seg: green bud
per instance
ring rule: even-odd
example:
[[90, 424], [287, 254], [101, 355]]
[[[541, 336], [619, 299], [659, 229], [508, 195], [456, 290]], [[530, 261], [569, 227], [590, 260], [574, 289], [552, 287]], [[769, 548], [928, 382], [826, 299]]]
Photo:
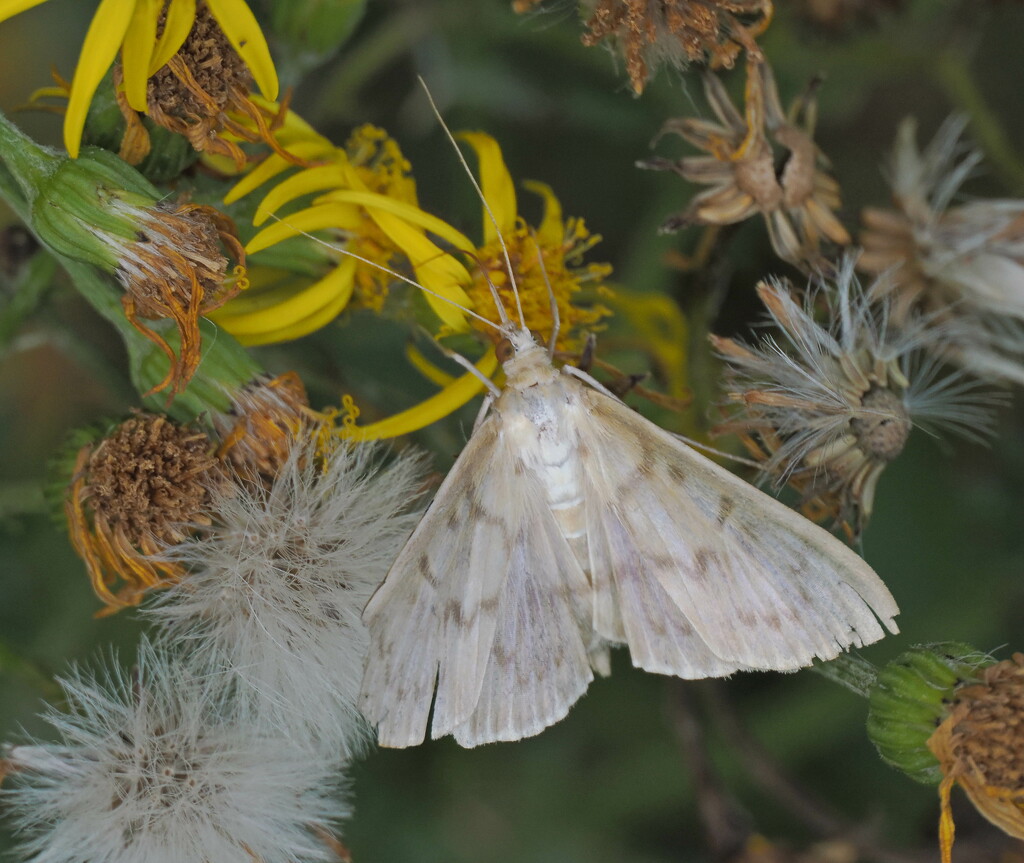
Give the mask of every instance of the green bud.
[[938, 762], [927, 746], [927, 741], [947, 714], [949, 701], [959, 684], [976, 679], [979, 670], [995, 662], [991, 659], [963, 643], [951, 642], [914, 647], [879, 670], [869, 695], [868, 734], [883, 760], [900, 770], [916, 781], [926, 784], [936, 784], [943, 778]]

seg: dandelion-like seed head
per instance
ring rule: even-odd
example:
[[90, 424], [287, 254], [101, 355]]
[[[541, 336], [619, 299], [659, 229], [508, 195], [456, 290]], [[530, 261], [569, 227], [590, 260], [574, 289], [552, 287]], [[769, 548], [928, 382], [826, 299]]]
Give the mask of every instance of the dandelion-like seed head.
[[45, 717], [58, 733], [59, 742], [9, 747], [4, 755], [12, 787], [5, 794], [9, 814], [24, 839], [23, 847], [32, 863], [139, 863], [175, 863], [208, 860], [224, 863], [293, 863], [295, 859], [335, 860], [317, 834], [327, 834], [338, 805], [329, 798], [336, 784], [330, 761], [290, 740], [273, 736], [229, 713], [227, 689], [221, 675], [200, 675], [145, 640], [140, 648], [137, 667], [130, 675], [115, 667], [97, 678], [77, 672], [60, 681], [68, 707], [63, 711], [52, 709]]
[[727, 399], [734, 412], [719, 430], [739, 433], [776, 486], [788, 483], [802, 493], [808, 514], [818, 519], [832, 516], [853, 536], [859, 535], [870, 517], [876, 485], [885, 467], [901, 453], [915, 423], [922, 422], [977, 438], [991, 426], [988, 408], [998, 401], [961, 374], [940, 377], [940, 365], [925, 352], [949, 334], [919, 318], [894, 327], [887, 303], [871, 303], [877, 284], [864, 290], [853, 275], [853, 260], [847, 260], [838, 273], [835, 287], [818, 281], [799, 303], [783, 282], [762, 283], [757, 290], [778, 333], [755, 346], [713, 336], [713, 342], [727, 364]]
[[692, 224], [725, 225], [742, 222], [758, 213], [763, 214], [774, 250], [781, 258], [806, 269], [819, 270], [823, 261], [822, 245], [826, 240], [841, 246], [850, 243], [849, 235], [833, 212], [841, 205], [839, 185], [828, 172], [829, 162], [814, 142], [814, 82], [786, 113], [782, 108], [774, 77], [767, 62], [748, 60], [744, 113], [735, 108], [722, 82], [714, 75], [705, 76], [705, 97], [719, 121], [714, 123], [701, 118], [680, 118], [667, 121], [659, 137], [672, 132], [710, 155], [670, 160], [658, 157], [637, 163], [640, 167], [674, 171], [688, 181], [712, 186], [695, 197], [685, 211], [666, 220], [661, 229], [667, 233]]
[[940, 320], [957, 322], [951, 341], [941, 349], [946, 357], [983, 375], [1024, 382], [1024, 294], [1019, 290], [1024, 277], [1024, 200], [976, 200], [955, 206], [951, 205], [963, 183], [975, 170], [982, 156], [961, 143], [966, 119], [953, 116], [942, 126], [931, 143], [922, 152], [916, 142], [916, 123], [908, 117], [900, 126], [889, 172], [896, 210], [865, 209], [860, 240], [865, 248], [857, 267], [870, 274], [893, 273], [893, 277], [885, 282], [886, 291], [892, 294], [893, 316], [901, 320], [917, 310]]
[[213, 495], [216, 523], [202, 535], [174, 548], [172, 558], [191, 572], [151, 610], [176, 640], [187, 639], [196, 656], [207, 656], [211, 666], [228, 668], [237, 679], [241, 698], [255, 715], [284, 733], [313, 738], [329, 752], [351, 754], [365, 745], [366, 728], [355, 707], [368, 639], [360, 614], [418, 519], [410, 506], [419, 494], [421, 459], [403, 454], [384, 467], [375, 464], [381, 452], [369, 444], [340, 443], [324, 454], [320, 437], [310, 431], [296, 443], [271, 484], [246, 483]]
[[944, 863], [950, 863], [953, 837], [953, 824], [949, 801], [952, 784], [959, 784], [980, 813], [1011, 836], [1024, 839], [1024, 729], [1021, 724], [1024, 713], [1024, 654], [1016, 653], [1012, 658], [990, 666], [980, 673], [980, 681], [957, 687], [948, 708], [948, 714], [928, 741], [928, 746], [939, 762], [944, 777], [939, 789], [943, 809], [940, 818], [940, 841]]
[[210, 489], [219, 483], [220, 471], [209, 439], [199, 431], [174, 424], [165, 417], [139, 413], [125, 421], [100, 440], [80, 448], [65, 505], [71, 541], [86, 564], [94, 590], [111, 612], [139, 603], [146, 589], [165, 585], [181, 576], [183, 568], [177, 563], [150, 557], [184, 540], [189, 526], [209, 523]]

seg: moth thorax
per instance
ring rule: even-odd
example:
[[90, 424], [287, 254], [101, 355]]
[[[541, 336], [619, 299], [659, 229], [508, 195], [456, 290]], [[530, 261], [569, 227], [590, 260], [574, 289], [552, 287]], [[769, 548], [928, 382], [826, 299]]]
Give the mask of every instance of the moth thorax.
[[851, 420], [851, 428], [860, 448], [870, 457], [883, 462], [892, 461], [902, 452], [912, 426], [909, 414], [902, 398], [890, 389], [881, 387], [871, 387], [860, 400], [864, 413]]

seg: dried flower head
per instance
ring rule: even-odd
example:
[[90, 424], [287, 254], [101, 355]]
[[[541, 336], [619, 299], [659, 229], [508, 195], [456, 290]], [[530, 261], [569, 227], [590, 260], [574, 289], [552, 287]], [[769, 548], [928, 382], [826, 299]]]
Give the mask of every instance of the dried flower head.
[[[140, 208], [116, 196], [110, 196], [109, 206], [114, 216], [134, 217], [137, 229], [131, 240], [109, 233], [103, 235], [116, 248], [118, 277], [125, 289], [122, 301], [128, 320], [167, 355], [169, 364], [166, 377], [153, 391], [170, 387], [172, 394], [182, 391], [193, 376], [201, 358], [200, 317], [220, 307], [248, 284], [245, 275], [245, 254], [230, 218], [213, 208], [201, 205], [158, 202], [151, 207]], [[170, 319], [176, 327], [179, 342], [177, 354], [160, 333], [143, 323], [140, 318], [152, 320]], [[227, 274], [228, 259], [221, 250], [225, 247], [238, 262], [231, 276]]]
[[916, 309], [942, 320], [956, 320], [956, 338], [942, 348], [943, 355], [983, 375], [1024, 383], [1024, 200], [975, 200], [956, 206], [950, 205], [961, 186], [982, 159], [979, 152], [965, 149], [960, 140], [967, 120], [952, 116], [922, 153], [916, 144], [916, 123], [908, 117], [900, 126], [889, 172], [896, 210], [865, 209], [860, 240], [865, 248], [857, 267], [868, 273], [894, 272], [883, 286], [892, 296], [893, 315], [900, 321]]
[[[607, 40], [623, 58], [633, 90], [639, 95], [661, 64], [683, 69], [691, 62], [707, 62], [711, 68], [731, 68], [742, 51], [761, 57], [755, 39], [767, 29], [772, 17], [772, 0], [582, 0], [581, 7], [587, 17], [586, 24], [588, 31], [581, 39], [588, 47]], [[525, 12], [539, 0], [518, 0], [513, 5], [517, 12]]]
[[767, 63], [748, 61], [744, 114], [735, 109], [722, 82], [712, 74], [705, 77], [705, 95], [719, 122], [693, 118], [669, 119], [658, 136], [674, 133], [711, 155], [672, 160], [655, 158], [639, 162], [638, 167], [674, 171], [689, 181], [713, 187], [695, 197], [685, 211], [666, 220], [661, 231], [670, 232], [692, 224], [726, 225], [741, 222], [759, 213], [764, 216], [774, 250], [783, 259], [807, 269], [821, 268], [823, 240], [846, 246], [851, 239], [833, 211], [841, 205], [839, 185], [827, 172], [829, 162], [814, 142], [814, 83], [792, 106], [788, 115], [783, 111], [774, 77]]
[[954, 826], [950, 806], [950, 792], [954, 784], [959, 784], [980, 813], [1011, 836], [1024, 839], [1024, 654], [1016, 653], [1012, 658], [986, 668], [980, 674], [980, 681], [959, 687], [954, 692], [947, 716], [928, 741], [928, 746], [939, 762], [944, 777], [940, 785], [941, 812], [939, 832], [943, 863], [950, 863], [954, 832]]
[[[272, 113], [250, 97], [253, 79], [249, 68], [204, 0], [198, 0], [191, 28], [178, 50], [147, 79], [144, 106], [131, 104], [130, 94], [125, 87], [122, 65], [116, 66], [114, 75], [115, 91], [127, 127], [119, 155], [130, 164], [138, 164], [150, 151], [149, 134], [140, 120], [143, 113], [158, 125], [187, 138], [196, 151], [229, 157], [241, 171], [248, 158], [237, 141], [263, 142], [287, 159], [297, 161], [277, 143], [272, 132], [282, 122], [287, 110], [286, 102]], [[156, 38], [158, 45], [167, 24], [166, 6], [156, 22]]]
[[834, 287], [819, 282], [798, 302], [783, 282], [762, 282], [757, 289], [779, 334], [755, 346], [713, 336], [713, 343], [727, 364], [728, 402], [735, 410], [718, 431], [738, 433], [761, 464], [765, 476], [778, 486], [788, 483], [802, 494], [806, 513], [815, 520], [832, 516], [853, 538], [860, 534], [870, 517], [876, 485], [885, 467], [901, 453], [913, 426], [923, 422], [977, 440], [991, 426], [987, 408], [999, 400], [978, 391], [978, 384], [959, 373], [942, 376], [938, 364], [923, 355], [933, 340], [945, 338], [941, 329], [929, 328], [922, 320], [908, 320], [901, 329], [892, 325], [887, 304], [871, 304], [876, 285], [864, 291], [853, 276], [853, 260], [847, 260], [841, 267]]
[[323, 862], [336, 859], [323, 841], [334, 818], [349, 814], [331, 797], [337, 783], [332, 763], [293, 740], [274, 736], [231, 715], [223, 679], [216, 674], [197, 675], [161, 649], [142, 642], [136, 669], [129, 675], [115, 665], [97, 677], [74, 672], [60, 682], [68, 707], [64, 712], [53, 709], [44, 717], [57, 732], [60, 743], [35, 743], [7, 748], [4, 758], [12, 786], [5, 794], [9, 814], [24, 839], [23, 849], [31, 863], [177, 863], [208, 860], [220, 863], [293, 863], [297, 859]]
[[106, 614], [139, 603], [145, 590], [169, 584], [184, 573], [179, 563], [150, 557], [185, 540], [189, 525], [209, 524], [210, 489], [218, 484], [220, 473], [210, 440], [200, 431], [177, 425], [162, 416], [139, 413], [123, 422], [102, 439], [82, 447], [77, 456], [65, 506], [71, 541], [86, 565], [96, 595], [107, 604]]
[[225, 413], [212, 413], [211, 420], [221, 440], [220, 455], [242, 477], [260, 475], [270, 478], [274, 477], [287, 460], [295, 440], [303, 426], [314, 420], [316, 415], [310, 408], [304, 384], [296, 373], [289, 372], [273, 378], [263, 376], [233, 394], [231, 409]]
[[298, 439], [271, 485], [244, 483], [237, 488], [213, 493], [216, 523], [201, 535], [171, 550], [171, 556], [191, 572], [170, 591], [161, 595], [152, 611], [175, 640], [190, 640], [190, 654], [212, 666], [231, 670], [242, 701], [257, 720], [271, 724], [287, 736], [310, 738], [332, 755], [356, 753], [366, 742], [366, 727], [355, 706], [369, 637], [361, 620], [362, 610], [419, 517], [410, 511], [421, 484], [421, 460], [416, 456], [400, 455], [384, 468], [376, 464], [380, 451], [370, 444], [341, 443], [321, 457], [322, 442], [315, 433]]

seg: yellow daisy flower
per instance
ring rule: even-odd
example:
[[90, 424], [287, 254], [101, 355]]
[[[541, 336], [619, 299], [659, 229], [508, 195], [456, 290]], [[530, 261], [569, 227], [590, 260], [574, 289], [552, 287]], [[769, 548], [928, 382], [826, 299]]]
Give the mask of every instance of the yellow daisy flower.
[[[525, 185], [543, 199], [544, 215], [535, 229], [519, 216], [515, 187], [496, 141], [482, 132], [462, 135], [478, 155], [481, 188], [488, 205], [484, 210], [482, 243], [478, 244], [441, 219], [420, 209], [405, 160], [370, 158], [367, 153], [380, 153], [382, 131], [364, 128], [326, 164], [302, 170], [285, 179], [263, 198], [254, 220], [258, 226], [291, 201], [319, 192], [310, 205], [263, 229], [246, 247], [250, 255], [304, 232], [329, 229], [341, 233], [349, 255], [339, 260], [338, 271], [352, 265], [351, 282], [335, 285], [346, 292], [332, 295], [322, 281], [287, 299], [296, 318], [302, 311], [306, 332], [330, 312], [329, 299], [346, 303], [361, 280], [385, 291], [398, 274], [392, 260], [399, 254], [410, 263], [416, 282], [426, 289], [426, 298], [441, 323], [441, 335], [465, 330], [469, 325], [464, 309], [497, 322], [492, 285], [509, 318], [518, 319], [520, 305], [526, 326], [546, 338], [552, 325], [551, 298], [555, 298], [561, 323], [559, 348], [575, 347], [582, 331], [596, 325], [611, 312], [595, 299], [609, 292], [602, 283], [611, 270], [606, 264], [582, 264], [582, 255], [601, 239], [589, 233], [582, 220], [563, 217], [561, 205], [550, 188], [538, 182]], [[445, 386], [425, 403], [370, 426], [355, 426], [356, 410], [350, 410], [343, 433], [362, 438], [394, 436], [421, 428], [456, 410], [479, 392], [483, 384], [470, 373], [454, 380], [432, 368], [423, 358], [409, 357], [427, 377]], [[240, 339], [252, 341], [250, 329], [280, 327], [279, 308], [268, 301], [257, 309], [252, 294], [242, 295], [212, 316]], [[247, 193], [290, 166], [274, 155], [244, 178], [228, 196], [229, 202]], [[492, 346], [477, 366], [490, 376], [498, 367]], [[497, 332], [475, 317], [472, 325], [496, 342]], [[303, 158], [316, 158], [312, 140]], [[402, 170], [382, 171], [381, 166], [402, 164]], [[586, 303], [579, 303], [585, 286], [591, 286]]]
[[[101, 81], [120, 51], [121, 57], [124, 98], [134, 111], [147, 112], [147, 92], [149, 79], [166, 66], [181, 48], [199, 16], [208, 11], [234, 50], [243, 61], [265, 97], [276, 100], [279, 87], [276, 73], [266, 41], [252, 12], [243, 0], [102, 0], [88, 29], [73, 79], [64, 125], [64, 142], [70, 156], [77, 157], [90, 102]], [[0, 22], [41, 3], [46, 0], [0, 0]]]

